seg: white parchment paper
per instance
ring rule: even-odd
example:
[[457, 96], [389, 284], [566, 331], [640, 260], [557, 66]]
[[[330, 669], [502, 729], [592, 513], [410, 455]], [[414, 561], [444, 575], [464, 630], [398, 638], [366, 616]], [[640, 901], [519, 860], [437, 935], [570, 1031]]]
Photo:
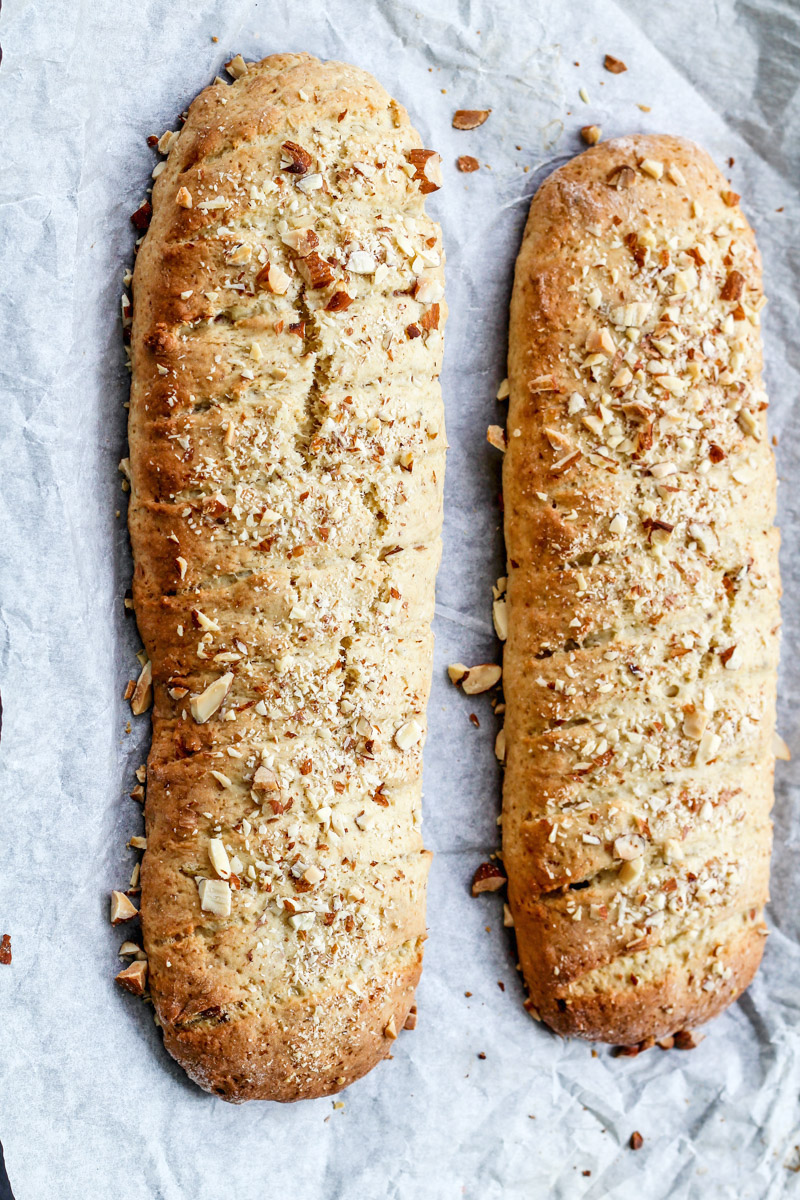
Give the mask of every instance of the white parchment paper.
[[[648, 1], [381, 0], [6, 0], [0, 20], [4, 57], [0, 74], [0, 679], [4, 708], [0, 769], [0, 931], [12, 937], [13, 964], [0, 967], [0, 1135], [16, 1200], [378, 1200], [594, 1198], [776, 1197], [800, 1193], [800, 925], [796, 900], [800, 739], [797, 594], [800, 587], [798, 413], [800, 346], [798, 8], [785, 0]], [[435, 856], [429, 892], [429, 933], [416, 1032], [401, 1035], [389, 1060], [333, 1103], [228, 1105], [197, 1090], [165, 1054], [149, 1009], [114, 986], [121, 933], [107, 924], [108, 892], [127, 883], [135, 856], [124, 843], [141, 829], [141, 808], [127, 796], [146, 751], [149, 721], [134, 721], [121, 697], [139, 642], [121, 604], [131, 570], [117, 462], [125, 451], [126, 374], [120, 340], [119, 297], [134, 238], [130, 222], [156, 161], [144, 137], [162, 132], [235, 51], [250, 59], [289, 48], [350, 60], [372, 71], [410, 111], [425, 143], [443, 153], [446, 184], [429, 205], [444, 226], [450, 306], [444, 384], [449, 438], [444, 557], [438, 588], [436, 669], [425, 764], [425, 834]], [[581, 148], [577, 129], [593, 121], [609, 136], [649, 129], [693, 136], [725, 165], [759, 234], [771, 302], [765, 313], [768, 383], [778, 449], [785, 598], [780, 730], [796, 754], [795, 764], [779, 764], [771, 935], [758, 981], [692, 1053], [653, 1051], [631, 1060], [556, 1039], [525, 1015], [511, 936], [502, 927], [501, 896], [470, 898], [471, 871], [498, 845], [499, 774], [492, 750], [496, 724], [486, 697], [463, 697], [446, 681], [445, 664], [493, 657], [489, 588], [502, 567], [497, 456], [484, 442], [487, 423], [505, 419], [493, 396], [503, 375], [512, 268], [530, 196], [545, 173]], [[493, 109], [481, 130], [456, 133], [449, 122], [456, 107]], [[453, 161], [464, 152], [481, 159], [480, 173], [459, 175]], [[628, 72], [615, 77], [601, 69], [605, 51], [625, 59]], [[633, 1129], [644, 1135], [641, 1151], [627, 1148]]]

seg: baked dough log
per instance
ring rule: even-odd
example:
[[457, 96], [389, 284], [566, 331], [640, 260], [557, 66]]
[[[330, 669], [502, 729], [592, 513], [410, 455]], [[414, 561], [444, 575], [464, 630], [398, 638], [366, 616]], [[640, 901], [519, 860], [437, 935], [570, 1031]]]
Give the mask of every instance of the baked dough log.
[[218, 81], [195, 100], [154, 187], [152, 223], [139, 253], [134, 278], [133, 381], [129, 427], [132, 486], [129, 522], [135, 561], [134, 604], [154, 678], [153, 742], [149, 760], [141, 912], [151, 994], [169, 1051], [201, 1086], [226, 1098], [291, 1100], [336, 1092], [383, 1059], [406, 1020], [421, 970], [427, 855], [420, 838], [421, 762], [431, 670], [434, 581], [439, 558], [445, 441], [439, 375], [445, 314], [440, 229], [424, 212], [424, 193], [435, 189], [436, 157], [423, 150], [405, 111], [364, 71], [300, 54], [276, 55], [244, 68], [232, 87]]
[[758, 315], [764, 302], [755, 238], [727, 184], [706, 154], [687, 141], [659, 136], [623, 138], [588, 150], [550, 176], [534, 198], [516, 269], [510, 324], [508, 445], [503, 476], [508, 567], [503, 845], [512, 912], [531, 1013], [561, 1033], [630, 1044], [693, 1026], [719, 1012], [749, 984], [762, 955], [771, 833], [774, 713], [779, 611], [774, 465], [766, 428]]

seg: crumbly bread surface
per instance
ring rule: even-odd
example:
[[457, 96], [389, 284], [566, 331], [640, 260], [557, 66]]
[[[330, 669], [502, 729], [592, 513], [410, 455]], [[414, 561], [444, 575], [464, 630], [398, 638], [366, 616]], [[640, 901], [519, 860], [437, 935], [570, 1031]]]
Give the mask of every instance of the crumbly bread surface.
[[406, 114], [367, 73], [343, 64], [287, 53], [249, 65], [231, 87], [218, 81], [195, 100], [154, 187], [152, 223], [140, 249], [134, 274], [133, 373], [129, 430], [132, 485], [129, 524], [135, 559], [134, 605], [154, 676], [153, 739], [148, 768], [141, 913], [150, 989], [167, 1048], [201, 1086], [230, 1100], [304, 1098], [337, 1092], [384, 1058], [407, 1018], [421, 969], [428, 856], [420, 837], [421, 762], [431, 667], [434, 580], [439, 558], [445, 441], [439, 375], [445, 314], [440, 229], [423, 211], [434, 168]]
[[512, 912], [531, 1013], [561, 1033], [630, 1044], [692, 1026], [726, 1007], [749, 983], [761, 958], [770, 856], [774, 718], [779, 609], [774, 462], [767, 435], [759, 324], [763, 301], [760, 262], [753, 234], [729, 186], [704, 151], [667, 135], [617, 139], [588, 150], [549, 177], [533, 200], [517, 266], [511, 310], [509, 363], [510, 403], [503, 477], [508, 577], [504, 685], [506, 702], [503, 843]]

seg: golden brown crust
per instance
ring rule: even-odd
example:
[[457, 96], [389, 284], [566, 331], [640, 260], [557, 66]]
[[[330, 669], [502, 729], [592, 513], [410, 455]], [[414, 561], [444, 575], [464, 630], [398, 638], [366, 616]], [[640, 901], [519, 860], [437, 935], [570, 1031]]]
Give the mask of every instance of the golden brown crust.
[[277, 55], [249, 66], [231, 87], [217, 82], [195, 100], [154, 187], [152, 224], [138, 254], [134, 283], [130, 528], [135, 560], [134, 603], [153, 674], [153, 745], [149, 756], [141, 914], [151, 994], [168, 1049], [201, 1086], [230, 1100], [303, 1098], [336, 1092], [385, 1057], [406, 1018], [421, 968], [428, 855], [420, 838], [421, 758], [431, 669], [433, 586], [439, 558], [444, 436], [439, 374], [445, 315], [440, 230], [423, 211], [435, 161], [425, 155], [404, 111], [364, 71], [299, 55]]
[[589, 149], [548, 178], [534, 199], [517, 265], [511, 312], [509, 363], [510, 401], [504, 476], [508, 636], [504, 657], [505, 721], [504, 859], [529, 1008], [560, 1033], [631, 1043], [689, 1026], [721, 1010], [746, 987], [761, 958], [761, 911], [768, 893], [779, 591], [774, 466], [767, 439], [758, 317], [763, 301], [758, 250], [734, 195], [707, 155], [686, 141], [661, 136], [624, 138]]

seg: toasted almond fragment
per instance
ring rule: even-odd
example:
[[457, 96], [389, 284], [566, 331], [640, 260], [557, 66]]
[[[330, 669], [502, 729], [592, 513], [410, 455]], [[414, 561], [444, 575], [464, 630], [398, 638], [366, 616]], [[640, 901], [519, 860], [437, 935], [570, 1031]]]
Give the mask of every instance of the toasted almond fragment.
[[434, 302], [423, 314], [420, 320], [420, 326], [427, 332], [438, 329], [440, 317], [440, 305]]
[[607, 53], [604, 58], [604, 65], [605, 69], [612, 73], [617, 74], [624, 73], [627, 69], [625, 62]]
[[346, 310], [352, 304], [353, 300], [345, 291], [335, 291], [326, 305], [325, 311], [330, 312], [337, 312]]
[[733, 270], [728, 273], [724, 284], [720, 292], [720, 299], [727, 301], [737, 301], [741, 298], [744, 288], [745, 280], [743, 275], [740, 271]]
[[507, 602], [503, 599], [498, 599], [493, 602], [492, 614], [494, 627], [498, 637], [502, 641], [506, 641], [508, 634]]
[[691, 1030], [682, 1030], [674, 1033], [674, 1045], [676, 1049], [683, 1050], [690, 1050], [696, 1048], [704, 1038], [705, 1035], [699, 1034]]
[[215, 633], [221, 632], [221, 628], [217, 622], [207, 616], [200, 609], [192, 608], [192, 617], [196, 624], [205, 631]]
[[123, 695], [123, 700], [130, 700], [135, 692], [136, 685], [136, 681], [132, 680], [128, 680]]
[[791, 753], [788, 746], [782, 737], [775, 731], [773, 734], [773, 739], [772, 744], [774, 756], [781, 761], [791, 761]]
[[586, 341], [586, 348], [589, 353], [601, 353], [611, 357], [616, 353], [616, 345], [612, 336], [608, 329], [604, 328], [600, 330], [592, 330], [589, 334]]
[[510, 394], [510, 386], [509, 379], [505, 378], [499, 386], [496, 394], [496, 398], [498, 401], [502, 401], [508, 398]]
[[310, 227], [301, 227], [296, 229], [291, 229], [281, 235], [281, 242], [293, 250], [301, 259], [311, 253], [319, 244], [319, 238], [315, 230]]
[[147, 849], [147, 839], [143, 836], [135, 835], [130, 838], [127, 844], [129, 848], [137, 849], [143, 851]]
[[471, 887], [472, 896], [477, 896], [485, 892], [494, 892], [505, 886], [507, 879], [502, 870], [493, 862], [487, 861], [480, 864], [474, 874]]
[[141, 953], [141, 947], [133, 941], [126, 941], [121, 944], [118, 953], [118, 957], [129, 957]]
[[150, 201], [145, 200], [129, 218], [138, 232], [145, 232], [149, 226], [152, 216], [152, 207]]
[[283, 168], [288, 173], [299, 175], [303, 175], [307, 173], [312, 164], [312, 157], [310, 153], [302, 147], [293, 141], [287, 141], [282, 144], [282, 149], [290, 161], [289, 165]]
[[549, 469], [551, 474], [563, 474], [578, 462], [582, 456], [581, 450], [574, 450], [552, 464]]
[[257, 286], [267, 288], [274, 294], [283, 295], [287, 292], [291, 282], [290, 276], [274, 263], [268, 263], [257, 273], [255, 282]]
[[306, 870], [303, 874], [303, 879], [312, 886], [314, 886], [321, 882], [325, 878], [325, 874], [317, 866], [312, 864]]
[[639, 162], [639, 167], [642, 172], [657, 180], [662, 178], [664, 171], [664, 167], [662, 162], [657, 160], [645, 158]]
[[639, 1131], [634, 1131], [630, 1137], [630, 1148], [633, 1150], [638, 1150], [642, 1147], [644, 1139]]
[[411, 181], [419, 182], [421, 194], [428, 194], [441, 188], [442, 180], [440, 168], [441, 158], [437, 152], [425, 149], [414, 149], [407, 152], [408, 162], [416, 169]]
[[506, 754], [506, 736], [504, 727], [499, 730], [499, 731], [496, 737], [494, 750], [496, 758], [502, 763], [505, 762]]
[[198, 889], [201, 909], [221, 917], [228, 917], [231, 912], [231, 889], [229, 883], [220, 879], [201, 879], [198, 884]]
[[421, 739], [423, 735], [423, 728], [415, 717], [410, 720], [399, 727], [394, 734], [394, 741], [399, 748], [404, 751], [409, 749], [418, 743]]
[[503, 925], [507, 928], [514, 928], [515, 926], [514, 919], [510, 907], [507, 903], [503, 903]]
[[479, 170], [480, 164], [478, 159], [469, 155], [462, 155], [457, 158], [456, 163], [457, 169], [463, 173], [471, 173]]
[[178, 567], [179, 573], [182, 580], [185, 578], [188, 567], [188, 561], [182, 556], [178, 556], [175, 560]]
[[607, 177], [607, 182], [612, 186], [619, 190], [624, 190], [630, 188], [634, 183], [636, 179], [636, 173], [633, 168], [626, 164], [623, 164], [613, 169]]
[[692, 740], [700, 741], [708, 723], [708, 714], [701, 708], [692, 708], [685, 715], [682, 727], [684, 735]]
[[378, 264], [376, 260], [370, 252], [363, 250], [355, 250], [350, 255], [347, 262], [347, 268], [351, 273], [368, 275], [376, 272]]
[[729, 207], [733, 207], [737, 205], [740, 199], [740, 195], [731, 190], [722, 190], [720, 194], [724, 204]]
[[253, 786], [256, 790], [268, 792], [279, 791], [280, 787], [279, 777], [272, 769], [262, 765], [258, 767], [254, 775], [253, 782]]
[[143, 804], [145, 796], [145, 790], [143, 784], [137, 784], [129, 794], [131, 798]]
[[387, 1039], [394, 1040], [398, 1037], [397, 1032], [394, 1013], [392, 1014], [389, 1019], [383, 1030], [384, 1035]]
[[661, 1050], [669, 1050], [673, 1048], [675, 1044], [675, 1039], [673, 1035], [667, 1035], [669, 1036], [659, 1039], [656, 1043]]
[[241, 54], [236, 54], [229, 62], [225, 64], [225, 69], [233, 78], [237, 80], [246, 74], [248, 70], [248, 66], [245, 62]]
[[138, 911], [135, 906], [124, 893], [116, 890], [111, 893], [110, 919], [112, 924], [115, 925], [129, 920], [138, 915]]
[[488, 118], [492, 110], [488, 109], [486, 110], [457, 110], [454, 114], [452, 120], [452, 125], [454, 129], [465, 131], [474, 129], [482, 125]]
[[404, 1023], [403, 1028], [405, 1030], [415, 1030], [417, 1023], [417, 1005], [412, 1005]]
[[618, 837], [614, 843], [614, 856], [625, 861], [633, 860], [642, 856], [644, 852], [645, 843], [643, 838], [637, 835], [629, 834]]
[[144, 995], [147, 978], [148, 966], [145, 960], [137, 960], [119, 972], [115, 977], [115, 981], [128, 991], [137, 996]]
[[466, 674], [460, 682], [464, 692], [471, 695], [483, 693], [498, 683], [502, 674], [502, 667], [497, 664], [485, 663], [469, 668]]
[[495, 448], [505, 453], [507, 446], [507, 442], [505, 430], [501, 427], [497, 425], [490, 425], [487, 430], [487, 441]]
[[231, 872], [231, 868], [229, 858], [226, 849], [222, 840], [218, 838], [209, 839], [208, 854], [211, 864], [218, 876], [222, 879], [226, 880], [230, 878]]
[[469, 669], [463, 664], [457, 663], [455, 664], [451, 664], [447, 669], [450, 680], [453, 684], [458, 685], [468, 672]]
[[147, 712], [151, 705], [153, 693], [152, 686], [152, 665], [148, 659], [143, 666], [130, 700], [132, 713], [137, 716]]
[[193, 205], [193, 198], [188, 189], [183, 185], [176, 194], [176, 204], [185, 209], [191, 209]]
[[593, 124], [584, 126], [580, 130], [582, 139], [589, 145], [595, 145], [600, 141], [602, 134], [602, 130], [600, 126]]
[[315, 251], [298, 261], [298, 270], [310, 289], [319, 289], [329, 286], [334, 280], [334, 273], [329, 264]]
[[617, 877], [621, 885], [626, 886], [637, 881], [642, 874], [644, 867], [643, 859], [640, 857], [623, 862], [619, 871]]
[[190, 711], [196, 723], [202, 724], [208, 721], [220, 707], [231, 687], [234, 677], [232, 673], [228, 672], [214, 681], [199, 695], [191, 698], [190, 703]]

